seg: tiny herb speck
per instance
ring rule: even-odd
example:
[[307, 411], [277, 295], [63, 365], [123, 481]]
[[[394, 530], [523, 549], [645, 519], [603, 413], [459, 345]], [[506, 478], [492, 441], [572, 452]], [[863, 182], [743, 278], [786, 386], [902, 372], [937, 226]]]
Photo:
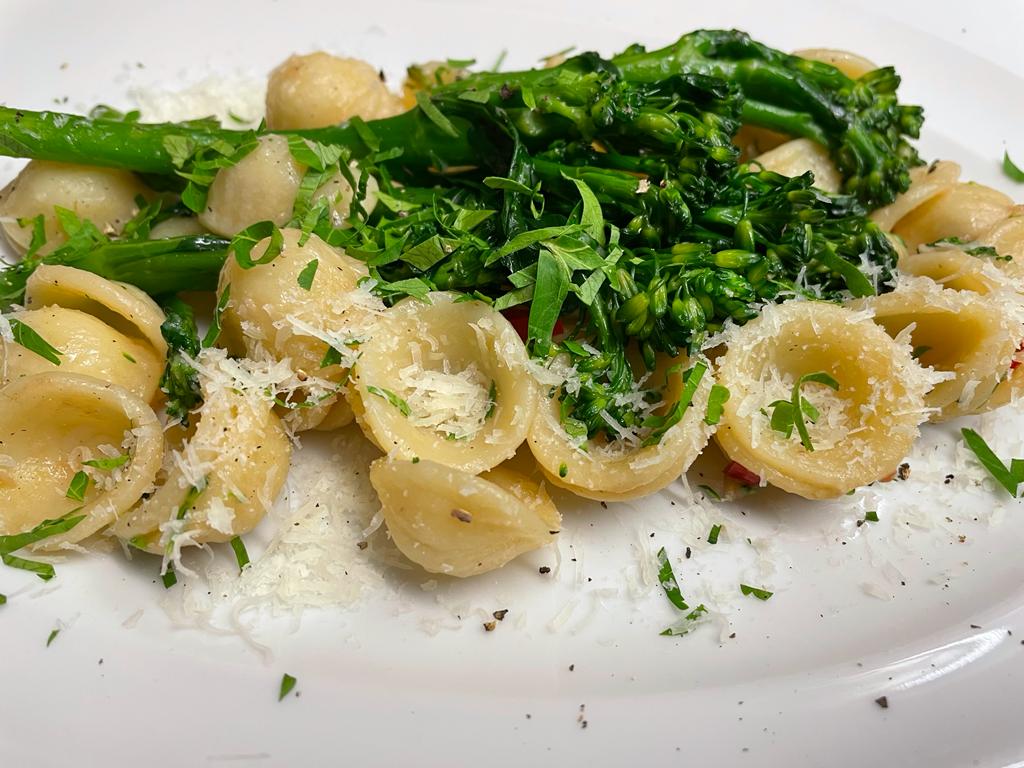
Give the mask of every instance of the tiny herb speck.
[[292, 692], [296, 685], [297, 679], [289, 674], [285, 673], [282, 678], [279, 691], [279, 702], [282, 701]]

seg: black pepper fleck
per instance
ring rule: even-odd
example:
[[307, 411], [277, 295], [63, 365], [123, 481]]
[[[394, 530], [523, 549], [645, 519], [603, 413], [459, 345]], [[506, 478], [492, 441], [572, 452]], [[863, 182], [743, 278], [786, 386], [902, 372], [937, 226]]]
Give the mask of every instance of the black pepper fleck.
[[889, 707], [887, 696], [882, 696], [874, 700], [876, 704], [883, 709], [888, 709]]

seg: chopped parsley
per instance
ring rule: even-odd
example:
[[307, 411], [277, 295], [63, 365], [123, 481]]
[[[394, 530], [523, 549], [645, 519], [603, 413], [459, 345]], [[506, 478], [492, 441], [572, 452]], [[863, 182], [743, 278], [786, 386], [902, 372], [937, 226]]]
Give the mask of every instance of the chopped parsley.
[[79, 502], [83, 501], [89, 485], [89, 477], [85, 472], [80, 470], [73, 477], [65, 494], [66, 498]]
[[485, 420], [490, 419], [493, 415], [496, 409], [497, 399], [497, 390], [496, 381], [492, 380], [488, 392], [488, 407], [485, 416]]
[[708, 485], [703, 484], [696, 486], [709, 498], [716, 501], [720, 501], [722, 497], [715, 489]]
[[864, 517], [865, 521], [870, 522], [879, 522], [879, 517], [877, 511], [871, 510], [866, 512]]
[[165, 589], [169, 589], [177, 584], [177, 578], [174, 570], [173, 563], [169, 563], [165, 571], [161, 577]]
[[1003, 163], [1002, 165], [1004, 174], [1009, 178], [1018, 183], [1024, 183], [1024, 171], [1013, 162], [1010, 157], [1007, 149], [1004, 153]]
[[718, 543], [719, 536], [723, 526], [720, 524], [715, 524], [711, 529], [708, 535], [707, 539], [708, 543], [714, 545]]
[[662, 636], [682, 636], [690, 633], [701, 618], [709, 612], [703, 604], [700, 604], [684, 616], [682, 622], [666, 629], [659, 633]]
[[61, 629], [57, 628], [50, 632], [46, 642], [46, 648], [50, 647], [51, 645], [60, 633]]
[[10, 318], [8, 322], [15, 342], [26, 349], [42, 357], [57, 366], [61, 364], [60, 356], [64, 354], [51, 345], [30, 327], [20, 320], [15, 318]]
[[226, 308], [230, 298], [230, 284], [227, 284], [218, 301], [210, 326], [202, 340], [202, 349], [213, 347], [220, 335], [221, 329], [222, 314]]
[[4, 594], [0, 593], [0, 605], [5, 605], [7, 602], [7, 596]]
[[564, 462], [560, 464], [558, 473], [560, 478], [565, 478], [568, 473], [568, 465]]
[[99, 459], [87, 460], [83, 462], [84, 465], [96, 468], [105, 471], [110, 471], [120, 467], [127, 463], [130, 458], [128, 454], [122, 454], [116, 457], [111, 457]]
[[668, 599], [674, 606], [680, 610], [688, 610], [689, 607], [683, 597], [670, 561], [664, 547], [658, 550], [657, 556], [659, 564], [659, 581]]
[[1012, 458], [1008, 467], [994, 453], [983, 438], [974, 430], [964, 427], [961, 432], [965, 442], [981, 463], [992, 476], [1012, 497], [1017, 498], [1019, 486], [1024, 480], [1024, 459]]
[[714, 384], [711, 389], [704, 419], [708, 425], [715, 425], [719, 423], [725, 404], [730, 399], [730, 392], [728, 388], [718, 384]]
[[320, 363], [320, 367], [321, 369], [338, 364], [342, 361], [342, 353], [333, 346], [328, 346], [327, 350], [324, 355]]
[[754, 587], [744, 584], [740, 584], [740, 590], [743, 595], [756, 597], [759, 600], [766, 601], [772, 597], [773, 592], [763, 589]]
[[392, 391], [368, 384], [367, 389], [369, 393], [387, 400], [390, 404], [399, 410], [403, 415], [407, 417], [411, 415], [411, 409], [405, 400], [401, 398]]
[[245, 545], [240, 536], [235, 536], [230, 540], [230, 545], [236, 557], [240, 573], [250, 564], [250, 559]]
[[126, 352], [122, 352], [122, 355], [125, 359], [134, 364], [138, 362], [137, 361], [133, 356]]
[[801, 375], [794, 384], [790, 400], [776, 400], [767, 407], [774, 409], [770, 419], [771, 428], [789, 438], [795, 427], [804, 448], [810, 453], [814, 450], [805, 421], [805, 417], [814, 424], [820, 414], [818, 409], [803, 396], [801, 390], [804, 384], [813, 382], [825, 385], [838, 392], [839, 384], [832, 376], [822, 371]]
[[319, 260], [314, 258], [308, 262], [297, 277], [297, 284], [306, 291], [310, 291], [318, 268]]
[[297, 679], [289, 674], [285, 673], [282, 678], [280, 685], [278, 701], [282, 701], [292, 692], [296, 685]]

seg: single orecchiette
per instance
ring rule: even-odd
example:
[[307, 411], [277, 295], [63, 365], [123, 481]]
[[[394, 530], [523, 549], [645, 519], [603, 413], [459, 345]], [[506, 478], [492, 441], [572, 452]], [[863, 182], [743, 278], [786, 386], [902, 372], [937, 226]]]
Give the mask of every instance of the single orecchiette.
[[69, 209], [81, 219], [90, 221], [106, 234], [119, 233], [126, 222], [138, 212], [136, 197], [149, 193], [139, 180], [129, 172], [112, 169], [64, 164], [34, 159], [0, 194], [0, 225], [12, 247], [22, 254], [29, 246], [33, 233], [32, 225], [21, 227], [16, 219], [31, 219], [39, 215], [44, 217], [46, 242], [39, 251], [47, 254], [67, 240], [54, 207]]
[[428, 571], [459, 577], [467, 577], [499, 568], [520, 554], [552, 543], [560, 528], [560, 515], [543, 490], [521, 474], [501, 468], [477, 476], [427, 460], [414, 462], [385, 459], [374, 461], [370, 471], [370, 479], [381, 500], [383, 516], [392, 540], [404, 555]]
[[381, 316], [369, 341], [361, 346], [353, 383], [358, 399], [351, 402], [361, 424], [383, 450], [395, 457], [409, 459], [420, 457], [474, 473], [489, 469], [510, 458], [525, 439], [536, 409], [537, 388], [527, 371], [526, 348], [511, 324], [498, 312], [482, 302], [457, 300], [454, 294], [435, 292], [425, 302], [410, 298], [400, 302]]
[[[918, 434], [918, 424], [926, 418], [925, 395], [932, 380], [912, 359], [910, 346], [895, 342], [864, 313], [857, 313], [828, 303], [804, 301], [766, 307], [761, 316], [732, 332], [726, 353], [718, 359], [718, 382], [731, 391], [715, 437], [726, 455], [767, 482], [785, 490], [812, 499], [836, 497], [890, 474], [909, 451]], [[799, 388], [800, 397], [812, 405], [818, 415], [813, 419], [802, 411], [812, 448], [806, 448], [797, 431], [773, 428], [772, 418], [780, 401], [792, 401], [794, 388], [804, 376], [823, 372], [838, 384], [837, 391], [811, 380]]]
[[842, 182], [842, 176], [832, 161], [827, 148], [809, 139], [802, 138], [789, 141], [755, 157], [753, 160], [767, 170], [789, 177], [799, 176], [808, 171], [813, 173], [815, 181], [814, 186], [829, 193], [839, 193]]
[[[0, 535], [27, 531], [45, 520], [72, 513], [86, 517], [67, 533], [44, 540], [36, 548], [50, 550], [82, 540], [108, 526], [129, 509], [150, 488], [160, 468], [163, 449], [163, 431], [155, 413], [144, 401], [124, 388], [82, 375], [57, 372], [24, 377], [0, 388]], [[89, 481], [72, 490], [72, 482], [79, 473]]]

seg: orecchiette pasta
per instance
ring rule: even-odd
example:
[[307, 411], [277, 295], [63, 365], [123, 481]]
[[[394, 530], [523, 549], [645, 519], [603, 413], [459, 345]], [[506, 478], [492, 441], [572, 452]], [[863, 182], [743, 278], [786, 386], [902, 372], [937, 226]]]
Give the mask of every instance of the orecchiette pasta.
[[[223, 313], [221, 341], [231, 353], [257, 359], [289, 360], [300, 376], [311, 379], [311, 392], [321, 382], [329, 391], [317, 391], [313, 397], [333, 398], [335, 389], [343, 381], [355, 355], [351, 348], [369, 335], [378, 315], [384, 310], [383, 304], [358, 283], [369, 275], [365, 264], [330, 247], [315, 235], [299, 246], [302, 233], [298, 230], [284, 229], [282, 251], [272, 261], [245, 269], [234, 259], [228, 259], [221, 272], [218, 290], [221, 296], [230, 285], [229, 301]], [[315, 413], [296, 415], [306, 428], [314, 426], [326, 417], [329, 403], [325, 401]], [[315, 262], [315, 271], [307, 288], [300, 284], [299, 276]], [[254, 246], [253, 255], [258, 258], [266, 251], [269, 239]], [[330, 349], [337, 351], [337, 363], [327, 360]]]
[[59, 352], [59, 365], [20, 345], [8, 342], [0, 345], [0, 384], [51, 371], [84, 375], [106, 382], [120, 385], [145, 401], [151, 401], [156, 393], [165, 359], [157, 355], [148, 343], [126, 336], [93, 316], [77, 310], [50, 306], [45, 308], [12, 313], [9, 317], [25, 324]]
[[272, 134], [260, 137], [258, 146], [234, 165], [219, 171], [210, 187], [205, 210], [199, 217], [200, 223], [214, 233], [230, 236], [257, 222], [266, 221], [282, 226], [291, 219], [294, 203], [305, 168], [294, 159], [284, 136]]
[[133, 174], [120, 170], [72, 165], [47, 161], [35, 160], [28, 164], [11, 184], [0, 193], [0, 224], [11, 246], [20, 253], [28, 249], [32, 236], [32, 225], [21, 227], [16, 219], [30, 219], [42, 214], [44, 218], [46, 242], [39, 250], [48, 254], [67, 239], [54, 207], [66, 208], [82, 219], [87, 219], [107, 233], [117, 233], [138, 211], [136, 197], [149, 193]]
[[273, 411], [273, 403], [259, 392], [241, 391], [233, 385], [213, 385], [208, 379], [203, 386], [204, 402], [194, 434], [177, 450], [170, 450], [165, 464], [165, 476], [159, 489], [113, 526], [115, 534], [141, 548], [158, 553], [165, 552], [169, 543], [183, 536], [188, 543], [225, 542], [254, 528], [265, 515], [283, 486], [289, 466], [290, 444], [280, 420]]
[[551, 543], [560, 528], [560, 515], [542, 489], [519, 473], [499, 468], [478, 476], [427, 460], [416, 462], [379, 459], [371, 466], [370, 479], [381, 500], [383, 516], [391, 538], [402, 553], [428, 571], [459, 577], [467, 577], [498, 568], [523, 553]]
[[411, 299], [402, 301], [379, 318], [371, 340], [361, 346], [354, 381], [359, 403], [353, 406], [363, 426], [381, 448], [393, 456], [407, 459], [422, 457], [472, 473], [490, 469], [511, 456], [525, 439], [536, 409], [537, 387], [527, 372], [527, 353], [513, 326], [499, 313], [480, 301], [457, 301], [452, 293], [430, 293], [427, 302]]
[[891, 231], [896, 224], [911, 211], [951, 188], [956, 184], [960, 174], [960, 167], [955, 163], [947, 161], [939, 161], [929, 165], [910, 169], [910, 187], [891, 204], [873, 211], [870, 216], [883, 230]]
[[907, 335], [921, 365], [949, 374], [947, 380], [937, 383], [926, 397], [927, 406], [934, 409], [930, 420], [940, 421], [989, 409], [993, 392], [1009, 371], [1021, 337], [1020, 317], [1009, 311], [1009, 307], [969, 292], [959, 292], [943, 288], [928, 278], [907, 278], [893, 292], [850, 303], [854, 307], [871, 309], [876, 321], [892, 336]]
[[336, 124], [357, 116], [369, 120], [391, 116], [402, 111], [400, 99], [389, 91], [381, 78], [379, 71], [366, 62], [358, 59], [336, 57], [321, 51], [305, 55], [293, 55], [271, 72], [268, 83], [266, 102], [266, 119], [270, 129], [283, 130], [318, 128]]
[[[73, 512], [86, 518], [65, 534], [44, 540], [37, 548], [53, 550], [84, 539], [107, 526], [139, 500], [150, 487], [161, 465], [163, 435], [160, 423], [150, 407], [126, 389], [85, 376], [60, 372], [39, 374], [18, 379], [0, 389], [0, 535], [27, 531], [44, 520]], [[82, 471], [90, 480], [78, 495], [68, 491], [75, 476]], [[113, 460], [110, 469], [90, 466], [83, 462]]]
[[[627, 435], [612, 443], [602, 440], [578, 441], [568, 435], [561, 422], [559, 398], [541, 395], [542, 400], [529, 434], [529, 445], [535, 459], [550, 482], [587, 498], [607, 501], [637, 498], [663, 488], [681, 475], [701, 452], [713, 430], [703, 421], [712, 382], [708, 371], [701, 378], [680, 420], [668, 429], [657, 443], [644, 446], [645, 434]], [[684, 387], [684, 373], [692, 363], [684, 357], [675, 360], [663, 359], [649, 380], [659, 386], [664, 382], [662, 394], [663, 403], [653, 415], [664, 416], [678, 406]]]
[[967, 241], [973, 241], [994, 224], [1006, 218], [1014, 204], [1008, 196], [990, 187], [970, 182], [959, 182], [916, 206], [900, 219], [893, 227], [893, 231], [903, 238], [911, 252], [919, 246], [945, 238], [954, 237]]
[[977, 241], [979, 245], [993, 247], [1001, 258], [995, 261], [995, 265], [1016, 279], [1024, 279], [1024, 205], [1017, 205], [1012, 208], [1008, 216], [1004, 219], [995, 223], [979, 235]]
[[196, 235], [206, 233], [207, 229], [201, 224], [199, 218], [179, 216], [166, 219], [156, 224], [150, 230], [150, 239], [156, 239]]
[[[725, 454], [769, 483], [785, 490], [812, 499], [834, 497], [890, 474], [910, 449], [926, 413], [924, 395], [932, 381], [913, 361], [909, 346], [895, 342], [866, 315], [822, 302], [792, 302], [765, 309], [761, 316], [731, 333], [726, 353], [718, 360], [718, 382], [730, 390], [716, 437]], [[800, 394], [816, 408], [819, 416], [807, 425], [813, 451], [806, 448], [795, 431], [787, 434], [772, 427], [771, 414], [778, 401], [790, 400], [793, 388], [804, 375], [823, 372], [839, 383], [836, 391], [817, 383], [806, 383]]]
[[794, 50], [793, 55], [806, 59], [831, 65], [852, 79], [857, 79], [871, 71], [877, 69], [877, 65], [868, 59], [852, 52], [842, 50], [822, 48]]
[[901, 256], [898, 267], [900, 272], [907, 275], [926, 277], [947, 288], [959, 291], [969, 291], [983, 295], [999, 291], [1014, 290], [1018, 287], [1012, 278], [996, 266], [997, 262], [990, 258], [975, 256], [959, 248], [930, 248], [914, 253], [907, 253]]
[[798, 176], [808, 171], [813, 173], [816, 187], [834, 194], [840, 191], [842, 179], [841, 175], [831, 159], [827, 148], [809, 139], [794, 139], [755, 157], [754, 161], [767, 170], [791, 177]]

